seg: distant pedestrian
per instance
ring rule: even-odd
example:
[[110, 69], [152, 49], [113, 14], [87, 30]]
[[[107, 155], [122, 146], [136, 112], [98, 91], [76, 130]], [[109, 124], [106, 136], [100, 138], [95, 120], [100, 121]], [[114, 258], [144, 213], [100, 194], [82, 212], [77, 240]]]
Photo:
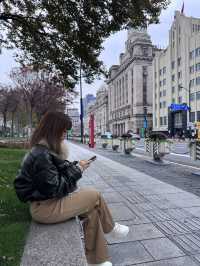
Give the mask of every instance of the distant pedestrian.
[[110, 212], [100, 192], [93, 189], [77, 189], [77, 182], [82, 176], [82, 172], [89, 167], [91, 161], [85, 160], [71, 162], [67, 160], [68, 156], [68, 149], [64, 141], [67, 130], [71, 129], [72, 124], [70, 119], [67, 115], [60, 112], [48, 112], [41, 120], [38, 126], [35, 130], [31, 138], [30, 145], [32, 149], [25, 157], [22, 163], [21, 169], [14, 182], [15, 189], [18, 197], [21, 201], [30, 203], [30, 212], [33, 219], [38, 222], [47, 224], [63, 222], [73, 217], [78, 216], [83, 220], [83, 225], [85, 241], [85, 251], [88, 262], [94, 265], [111, 266], [112, 264], [109, 260], [107, 245], [105, 238], [104, 233], [109, 233], [113, 236], [120, 237], [125, 237], [129, 231], [128, 227], [114, 222]]

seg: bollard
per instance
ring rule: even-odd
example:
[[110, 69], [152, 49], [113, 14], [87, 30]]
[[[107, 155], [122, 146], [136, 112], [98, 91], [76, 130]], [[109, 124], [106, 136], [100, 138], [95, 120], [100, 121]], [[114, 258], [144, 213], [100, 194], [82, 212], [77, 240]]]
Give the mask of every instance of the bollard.
[[[153, 160], [152, 162], [156, 162], [154, 163], [159, 164], [165, 165], [164, 164], [163, 158], [165, 155], [170, 153], [170, 144], [168, 140], [166, 135], [160, 132], [152, 132], [148, 139], [145, 139], [145, 149], [146, 151], [150, 156]], [[166, 162], [165, 164], [167, 164]]]
[[114, 137], [112, 140], [112, 147], [113, 151], [117, 151], [120, 146], [120, 139]]
[[130, 134], [124, 134], [121, 136], [123, 140], [123, 149], [125, 154], [129, 154], [131, 153], [133, 149], [133, 145], [132, 141], [131, 136]]

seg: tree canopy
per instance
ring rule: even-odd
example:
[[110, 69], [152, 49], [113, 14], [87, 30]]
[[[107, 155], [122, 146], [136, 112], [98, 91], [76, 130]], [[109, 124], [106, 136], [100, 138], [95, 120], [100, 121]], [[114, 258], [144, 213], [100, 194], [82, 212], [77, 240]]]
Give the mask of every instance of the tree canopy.
[[68, 87], [73, 87], [79, 78], [79, 70], [80, 64], [88, 83], [95, 76], [105, 71], [102, 63], [98, 58], [102, 49], [102, 42], [113, 33], [129, 26], [136, 27], [158, 22], [158, 18], [161, 10], [167, 6], [170, 0], [85, 0], [0, 0], [0, 47], [5, 47], [10, 48], [15, 47], [20, 49], [23, 53], [19, 55], [18, 60], [26, 64], [30, 64], [38, 68], [46, 68], [59, 71], [63, 76]]

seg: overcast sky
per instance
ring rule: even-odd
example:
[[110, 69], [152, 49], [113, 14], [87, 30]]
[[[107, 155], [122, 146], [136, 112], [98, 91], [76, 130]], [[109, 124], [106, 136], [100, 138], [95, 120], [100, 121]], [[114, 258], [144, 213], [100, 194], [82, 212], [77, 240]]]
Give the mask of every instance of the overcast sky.
[[[162, 48], [167, 46], [168, 42], [168, 32], [173, 21], [174, 14], [175, 10], [181, 10], [182, 5], [184, 0], [171, 0], [171, 3], [167, 9], [163, 11], [160, 17], [160, 24], [155, 25], [151, 25], [148, 30], [149, 35], [150, 34], [153, 44], [154, 44]], [[119, 63], [119, 54], [124, 51], [125, 46], [125, 42], [127, 38], [127, 31], [122, 31], [113, 35], [108, 39], [104, 43], [104, 49], [100, 57], [103, 62], [108, 69], [111, 65]], [[9, 83], [8, 73], [16, 64], [13, 58], [13, 52], [9, 51], [3, 50], [3, 52], [0, 56], [0, 83]], [[200, 0], [185, 0], [184, 3], [185, 8], [184, 11], [185, 15], [190, 16], [196, 17], [200, 17], [199, 11], [200, 9]], [[95, 95], [96, 91], [102, 84], [103, 80], [97, 80], [91, 85], [83, 84], [83, 96], [88, 93], [92, 93]], [[78, 103], [74, 104], [77, 106]]]

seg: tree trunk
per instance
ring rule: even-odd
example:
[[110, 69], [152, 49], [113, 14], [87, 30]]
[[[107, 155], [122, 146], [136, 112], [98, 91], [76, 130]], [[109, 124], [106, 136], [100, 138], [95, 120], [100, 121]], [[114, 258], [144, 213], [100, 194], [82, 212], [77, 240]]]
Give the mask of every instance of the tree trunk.
[[11, 136], [14, 137], [14, 112], [12, 112], [11, 119]]
[[7, 121], [7, 117], [6, 112], [3, 112], [3, 134], [4, 138], [6, 135]]
[[20, 122], [19, 119], [20, 121], [19, 116], [19, 111], [17, 111], [17, 135], [19, 138], [20, 134]]
[[[32, 122], [33, 118], [33, 112], [32, 107], [30, 108], [29, 119], [30, 133], [31, 136], [32, 132], [32, 124], [33, 120]], [[29, 131], [28, 133], [28, 137], [31, 137], [29, 135]]]

